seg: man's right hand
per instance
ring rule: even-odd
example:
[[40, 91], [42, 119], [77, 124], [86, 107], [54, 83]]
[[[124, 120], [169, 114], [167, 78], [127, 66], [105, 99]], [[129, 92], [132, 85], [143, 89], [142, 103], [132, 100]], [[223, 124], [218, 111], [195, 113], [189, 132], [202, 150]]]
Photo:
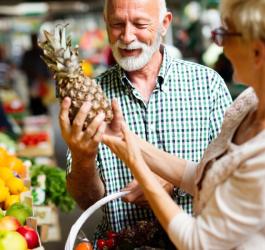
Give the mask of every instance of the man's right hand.
[[101, 142], [103, 134], [106, 128], [106, 124], [104, 121], [105, 116], [104, 113], [101, 113], [96, 116], [87, 128], [83, 132], [83, 126], [88, 113], [92, 105], [88, 102], [85, 102], [81, 107], [79, 111], [73, 121], [72, 126], [70, 123], [69, 117], [68, 117], [71, 104], [71, 99], [67, 97], [62, 101], [59, 116], [59, 121], [62, 135], [71, 152], [73, 161], [77, 158], [80, 162], [80, 160], [89, 158], [91, 159], [96, 157], [99, 143]]

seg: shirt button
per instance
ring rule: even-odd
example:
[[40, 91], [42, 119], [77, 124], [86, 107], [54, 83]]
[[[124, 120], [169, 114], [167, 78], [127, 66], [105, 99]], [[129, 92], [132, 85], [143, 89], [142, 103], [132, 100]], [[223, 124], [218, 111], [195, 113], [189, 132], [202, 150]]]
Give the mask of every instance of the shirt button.
[[149, 127], [150, 131], [155, 131], [155, 124], [154, 123], [150, 123]]

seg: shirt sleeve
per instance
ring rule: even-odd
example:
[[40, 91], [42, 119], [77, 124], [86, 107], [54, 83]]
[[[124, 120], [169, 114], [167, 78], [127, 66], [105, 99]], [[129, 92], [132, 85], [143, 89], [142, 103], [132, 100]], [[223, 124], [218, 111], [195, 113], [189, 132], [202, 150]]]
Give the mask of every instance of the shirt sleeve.
[[194, 195], [195, 189], [195, 180], [196, 174], [197, 164], [191, 161], [187, 161], [187, 162], [183, 175], [180, 185], [181, 190], [182, 189], [186, 192], [192, 195]]
[[211, 93], [212, 91], [211, 98], [212, 96], [210, 115], [210, 127], [209, 142], [210, 142], [217, 137], [220, 132], [223, 121], [224, 114], [226, 110], [232, 103], [232, 99], [228, 89], [225, 83], [221, 77], [215, 72], [214, 72], [211, 83], [212, 88]]
[[69, 149], [67, 149], [66, 158], [66, 175], [70, 174], [71, 171], [72, 159], [71, 153]]
[[[233, 175], [223, 183], [218, 186], [203, 210], [201, 214], [194, 218], [183, 212], [175, 216], [169, 225], [168, 230], [169, 236], [174, 244], [180, 249], [188, 250], [213, 249], [218, 250], [229, 249], [233, 249], [237, 246], [249, 240], [253, 236], [257, 234], [264, 227], [265, 223], [265, 156], [261, 157], [257, 157], [247, 161], [236, 170]], [[260, 244], [260, 242], [255, 242], [255, 244]], [[250, 249], [256, 249], [254, 246]]]

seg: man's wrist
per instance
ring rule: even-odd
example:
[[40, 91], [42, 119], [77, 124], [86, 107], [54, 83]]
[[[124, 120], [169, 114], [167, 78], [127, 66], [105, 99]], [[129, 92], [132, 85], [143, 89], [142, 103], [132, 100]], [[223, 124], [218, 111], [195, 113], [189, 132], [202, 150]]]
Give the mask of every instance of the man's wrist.
[[187, 193], [180, 188], [175, 186], [173, 187], [172, 196], [175, 197], [182, 197], [186, 196]]

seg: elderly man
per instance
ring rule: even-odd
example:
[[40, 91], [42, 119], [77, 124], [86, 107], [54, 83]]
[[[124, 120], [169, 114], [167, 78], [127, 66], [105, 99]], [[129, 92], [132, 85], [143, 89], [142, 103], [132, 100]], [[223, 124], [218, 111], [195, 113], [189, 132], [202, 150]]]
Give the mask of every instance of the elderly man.
[[[109, 0], [105, 2], [104, 14], [109, 40], [117, 65], [108, 70], [96, 79], [110, 99], [116, 99], [121, 107], [125, 119], [131, 130], [147, 141], [164, 150], [185, 159], [199, 162], [205, 149], [212, 140], [218, 135], [222, 122], [224, 112], [231, 102], [230, 96], [225, 84], [218, 74], [212, 70], [201, 65], [172, 58], [161, 42], [172, 20], [172, 14], [167, 11], [165, 0]], [[69, 126], [68, 115], [70, 101], [67, 97], [61, 105], [60, 122], [63, 136], [69, 147], [69, 166], [67, 180], [68, 189], [81, 208], [85, 209], [104, 196], [125, 188], [131, 191], [124, 199], [111, 202], [104, 209], [104, 215], [102, 225], [102, 230], [111, 229], [117, 232], [141, 220], [153, 220], [153, 215], [137, 182], [120, 160], [116, 158], [106, 146], [100, 143], [105, 129], [104, 116], [100, 115], [96, 117], [85, 132], [82, 131], [82, 124], [89, 109], [89, 104], [84, 104], [76, 117], [72, 127]], [[176, 189], [164, 180], [160, 180], [167, 192], [175, 196], [176, 202], [182, 206], [188, 213], [192, 214], [192, 197]], [[114, 101], [114, 119], [107, 129], [118, 131], [117, 125], [120, 117], [115, 117], [117, 105]]]

